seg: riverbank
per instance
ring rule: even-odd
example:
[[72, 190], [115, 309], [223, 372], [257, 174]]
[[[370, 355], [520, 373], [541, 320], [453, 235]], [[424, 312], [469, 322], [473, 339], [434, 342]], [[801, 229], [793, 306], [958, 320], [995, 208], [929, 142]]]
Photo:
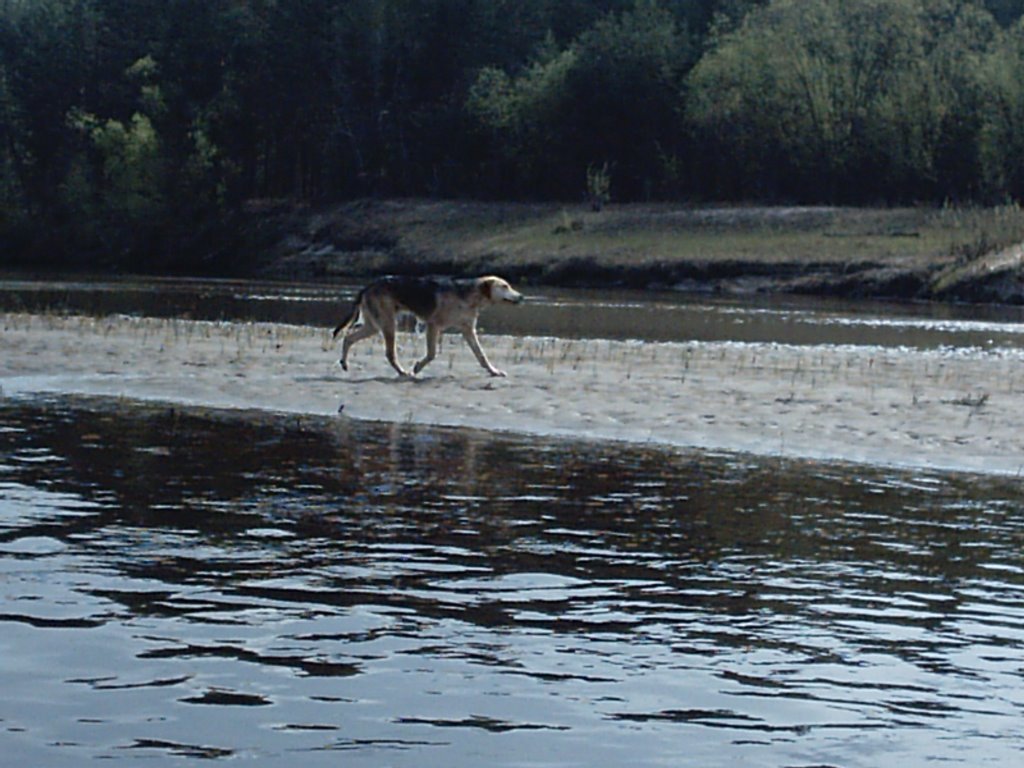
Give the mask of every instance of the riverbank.
[[364, 200], [320, 208], [256, 201], [246, 208], [247, 258], [228, 266], [233, 273], [281, 279], [362, 279], [384, 273], [498, 273], [521, 283], [582, 287], [664, 288], [723, 294], [776, 293], [871, 298], [1024, 304], [1024, 211], [1015, 206], [963, 209], [948, 207], [881, 208], [646, 205], [610, 206], [597, 213], [583, 206], [417, 200]]
[[[1021, 355], [1012, 349], [920, 350], [892, 347], [716, 342], [662, 343], [489, 335], [482, 340], [494, 364], [510, 373], [505, 379], [486, 376], [462, 341], [447, 336], [440, 357], [416, 379], [397, 379], [374, 343], [354, 348], [349, 374], [340, 370], [328, 330], [267, 323], [217, 323], [172, 319], [14, 314], [4, 315], [4, 354], [0, 360], [0, 390], [5, 398], [58, 394], [100, 396], [200, 408], [226, 408], [309, 416], [476, 428], [531, 435], [621, 441], [798, 459], [840, 461], [940, 470], [1018, 474], [1024, 469], [1024, 411], [1019, 406], [1024, 383]], [[402, 333], [398, 354], [406, 362], [421, 354], [422, 338]]]

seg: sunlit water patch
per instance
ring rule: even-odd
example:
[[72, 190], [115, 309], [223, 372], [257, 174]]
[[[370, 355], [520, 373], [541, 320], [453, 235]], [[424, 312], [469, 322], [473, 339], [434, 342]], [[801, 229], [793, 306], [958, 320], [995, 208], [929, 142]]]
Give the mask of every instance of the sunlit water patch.
[[232, 415], [67, 399], [8, 401], [0, 405], [0, 723], [5, 759], [13, 765], [77, 765], [99, 758], [168, 762], [186, 759], [254, 758], [261, 765], [837, 765], [1014, 764], [1024, 746], [1024, 528], [1020, 481], [714, 455], [291, 416]]

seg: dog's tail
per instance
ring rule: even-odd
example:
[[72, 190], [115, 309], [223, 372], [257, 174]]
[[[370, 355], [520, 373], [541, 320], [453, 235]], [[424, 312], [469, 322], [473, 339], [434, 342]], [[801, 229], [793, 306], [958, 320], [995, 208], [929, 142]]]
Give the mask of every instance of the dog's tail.
[[334, 329], [331, 337], [336, 339], [338, 335], [349, 328], [356, 320], [361, 309], [363, 297], [365, 289], [360, 291], [353, 303], [351, 310], [339, 324]]

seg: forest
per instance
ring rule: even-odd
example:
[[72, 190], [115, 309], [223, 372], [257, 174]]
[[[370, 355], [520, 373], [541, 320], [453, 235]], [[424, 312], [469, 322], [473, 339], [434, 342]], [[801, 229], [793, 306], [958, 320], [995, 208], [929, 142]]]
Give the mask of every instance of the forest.
[[228, 246], [238, 211], [258, 200], [318, 204], [369, 197], [615, 202], [659, 201], [866, 204], [1018, 202], [1024, 196], [1024, 0], [0, 0], [0, 265], [68, 259], [140, 269]]

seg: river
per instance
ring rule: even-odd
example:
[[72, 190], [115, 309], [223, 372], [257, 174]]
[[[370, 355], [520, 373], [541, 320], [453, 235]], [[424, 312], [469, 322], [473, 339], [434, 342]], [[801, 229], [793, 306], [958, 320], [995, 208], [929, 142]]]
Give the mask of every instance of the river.
[[[0, 741], [4, 765], [78, 766], [98, 758], [158, 765], [236, 758], [262, 765], [444, 766], [881, 766], [1015, 764], [1024, 748], [1024, 488], [1014, 476], [945, 472], [427, 426], [208, 408], [52, 393], [0, 398]], [[890, 345], [909, 348], [1020, 347], [1024, 338], [1016, 311], [550, 291], [534, 297], [534, 312], [489, 314], [487, 327], [505, 333], [640, 338], [653, 342], [683, 338]], [[11, 281], [0, 288], [4, 311], [115, 313], [330, 325], [350, 288], [197, 281]], [[579, 305], [598, 309], [580, 321]]]

